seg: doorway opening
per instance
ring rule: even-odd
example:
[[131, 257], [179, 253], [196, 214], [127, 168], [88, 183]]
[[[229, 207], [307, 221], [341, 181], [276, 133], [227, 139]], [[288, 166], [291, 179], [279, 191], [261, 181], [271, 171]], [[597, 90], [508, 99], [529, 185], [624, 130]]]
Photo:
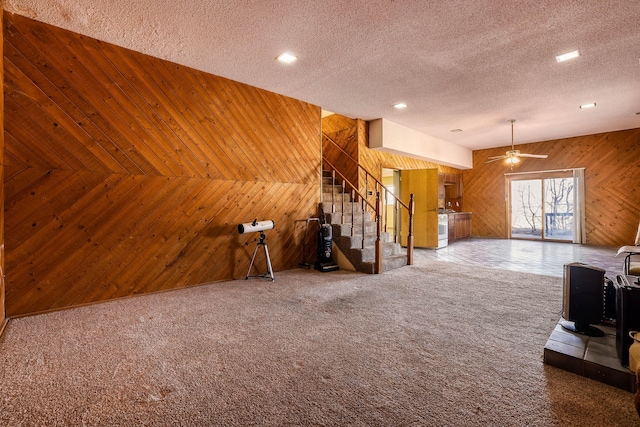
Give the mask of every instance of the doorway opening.
[[[400, 235], [400, 226], [398, 206], [395, 199], [391, 195], [387, 194], [383, 201], [383, 222], [386, 226], [386, 231], [392, 235]], [[382, 168], [382, 183], [389, 192], [399, 197], [400, 195], [400, 171], [396, 169]]]

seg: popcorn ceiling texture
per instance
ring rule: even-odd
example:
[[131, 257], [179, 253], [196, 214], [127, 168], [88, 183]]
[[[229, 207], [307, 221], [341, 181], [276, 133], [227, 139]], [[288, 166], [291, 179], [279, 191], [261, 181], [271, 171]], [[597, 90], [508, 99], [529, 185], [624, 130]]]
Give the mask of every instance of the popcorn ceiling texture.
[[[88, 6], [85, 1], [72, 0], [68, 1], [51, 0], [43, 2], [31, 2], [33, 5], [15, 0], [5, 0], [5, 11], [20, 14], [36, 20], [54, 25], [85, 35], [89, 36], [134, 50], [177, 62], [184, 62], [184, 28], [177, 25], [177, 21], [170, 16], [155, 14], [153, 7], [163, 6], [158, 1], [134, 2], [135, 6], [128, 2], [100, 2]], [[130, 14], [133, 5], [135, 11]], [[178, 18], [179, 14], [172, 17]]]
[[[640, 127], [638, 96], [640, 89], [638, 53], [628, 49], [640, 44], [637, 18], [640, 14], [640, 4], [637, 0], [595, 1], [553, 0], [519, 3], [516, 8], [497, 1], [407, 1], [393, 0], [301, 2], [297, 0], [264, 0], [257, 3], [203, 0], [109, 0], [4, 0], [5, 12], [16, 13], [108, 42], [311, 103], [352, 118], [373, 119], [382, 117], [436, 137], [474, 149], [510, 145], [509, 119], [517, 119], [516, 144]], [[556, 64], [555, 55], [579, 48], [583, 55], [570, 63]], [[300, 56], [298, 63], [285, 67], [273, 59], [285, 50]], [[599, 107], [591, 112], [580, 111], [578, 105], [596, 101]], [[401, 100], [409, 104], [409, 108], [399, 112], [390, 107]], [[464, 132], [450, 133], [459, 127]]]

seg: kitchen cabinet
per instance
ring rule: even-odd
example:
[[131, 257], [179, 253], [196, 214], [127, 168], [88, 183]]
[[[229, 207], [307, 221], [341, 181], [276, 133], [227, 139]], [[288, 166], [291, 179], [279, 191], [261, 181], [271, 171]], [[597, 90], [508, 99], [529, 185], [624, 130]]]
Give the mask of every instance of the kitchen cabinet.
[[462, 197], [462, 178], [460, 175], [450, 174], [444, 174], [444, 185], [445, 197], [448, 199], [456, 199]]
[[471, 212], [462, 212], [460, 213], [453, 214], [454, 218], [454, 240], [469, 238], [471, 235]]
[[456, 240], [467, 238], [471, 237], [471, 222], [472, 214], [469, 212], [459, 212], [455, 213], [450, 213], [449, 216], [448, 226], [449, 244]]
[[462, 176], [454, 174], [445, 174], [444, 177], [445, 201], [445, 207], [459, 212], [463, 209], [462, 200], [463, 187], [462, 182]]

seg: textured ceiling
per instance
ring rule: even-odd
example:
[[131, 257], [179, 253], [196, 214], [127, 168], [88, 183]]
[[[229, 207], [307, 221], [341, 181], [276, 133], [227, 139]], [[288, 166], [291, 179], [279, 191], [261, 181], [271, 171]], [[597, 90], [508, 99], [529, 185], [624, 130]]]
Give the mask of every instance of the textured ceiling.
[[[515, 144], [640, 127], [640, 35], [640, 0], [467, 1], [336, 0], [316, 1], [286, 0], [237, 1], [183, 0], [4, 0], [5, 11], [19, 14], [112, 43], [295, 98], [350, 117], [366, 119], [384, 118], [433, 136], [473, 149], [510, 145], [511, 137], [509, 119], [515, 119]], [[582, 56], [566, 63], [556, 63], [555, 55], [579, 48]], [[297, 63], [285, 66], [273, 59], [284, 50], [299, 56]], [[400, 101], [409, 105], [406, 110], [396, 110], [391, 106]], [[580, 110], [579, 105], [596, 101], [596, 108]]]

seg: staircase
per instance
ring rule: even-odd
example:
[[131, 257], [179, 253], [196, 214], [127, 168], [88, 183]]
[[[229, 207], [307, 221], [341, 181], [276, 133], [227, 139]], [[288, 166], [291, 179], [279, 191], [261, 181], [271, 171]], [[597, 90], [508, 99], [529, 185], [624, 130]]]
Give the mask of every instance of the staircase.
[[[334, 244], [357, 271], [371, 274], [375, 274], [375, 246], [377, 238], [377, 224], [372, 213], [363, 211], [361, 202], [352, 202], [350, 193], [343, 192], [343, 187], [334, 183], [331, 173], [324, 171], [323, 176], [323, 201], [322, 206], [327, 223], [331, 224]], [[402, 249], [400, 244], [393, 241], [393, 237], [388, 233], [382, 232], [380, 236], [382, 243], [382, 272], [387, 271], [407, 265], [407, 252]]]

